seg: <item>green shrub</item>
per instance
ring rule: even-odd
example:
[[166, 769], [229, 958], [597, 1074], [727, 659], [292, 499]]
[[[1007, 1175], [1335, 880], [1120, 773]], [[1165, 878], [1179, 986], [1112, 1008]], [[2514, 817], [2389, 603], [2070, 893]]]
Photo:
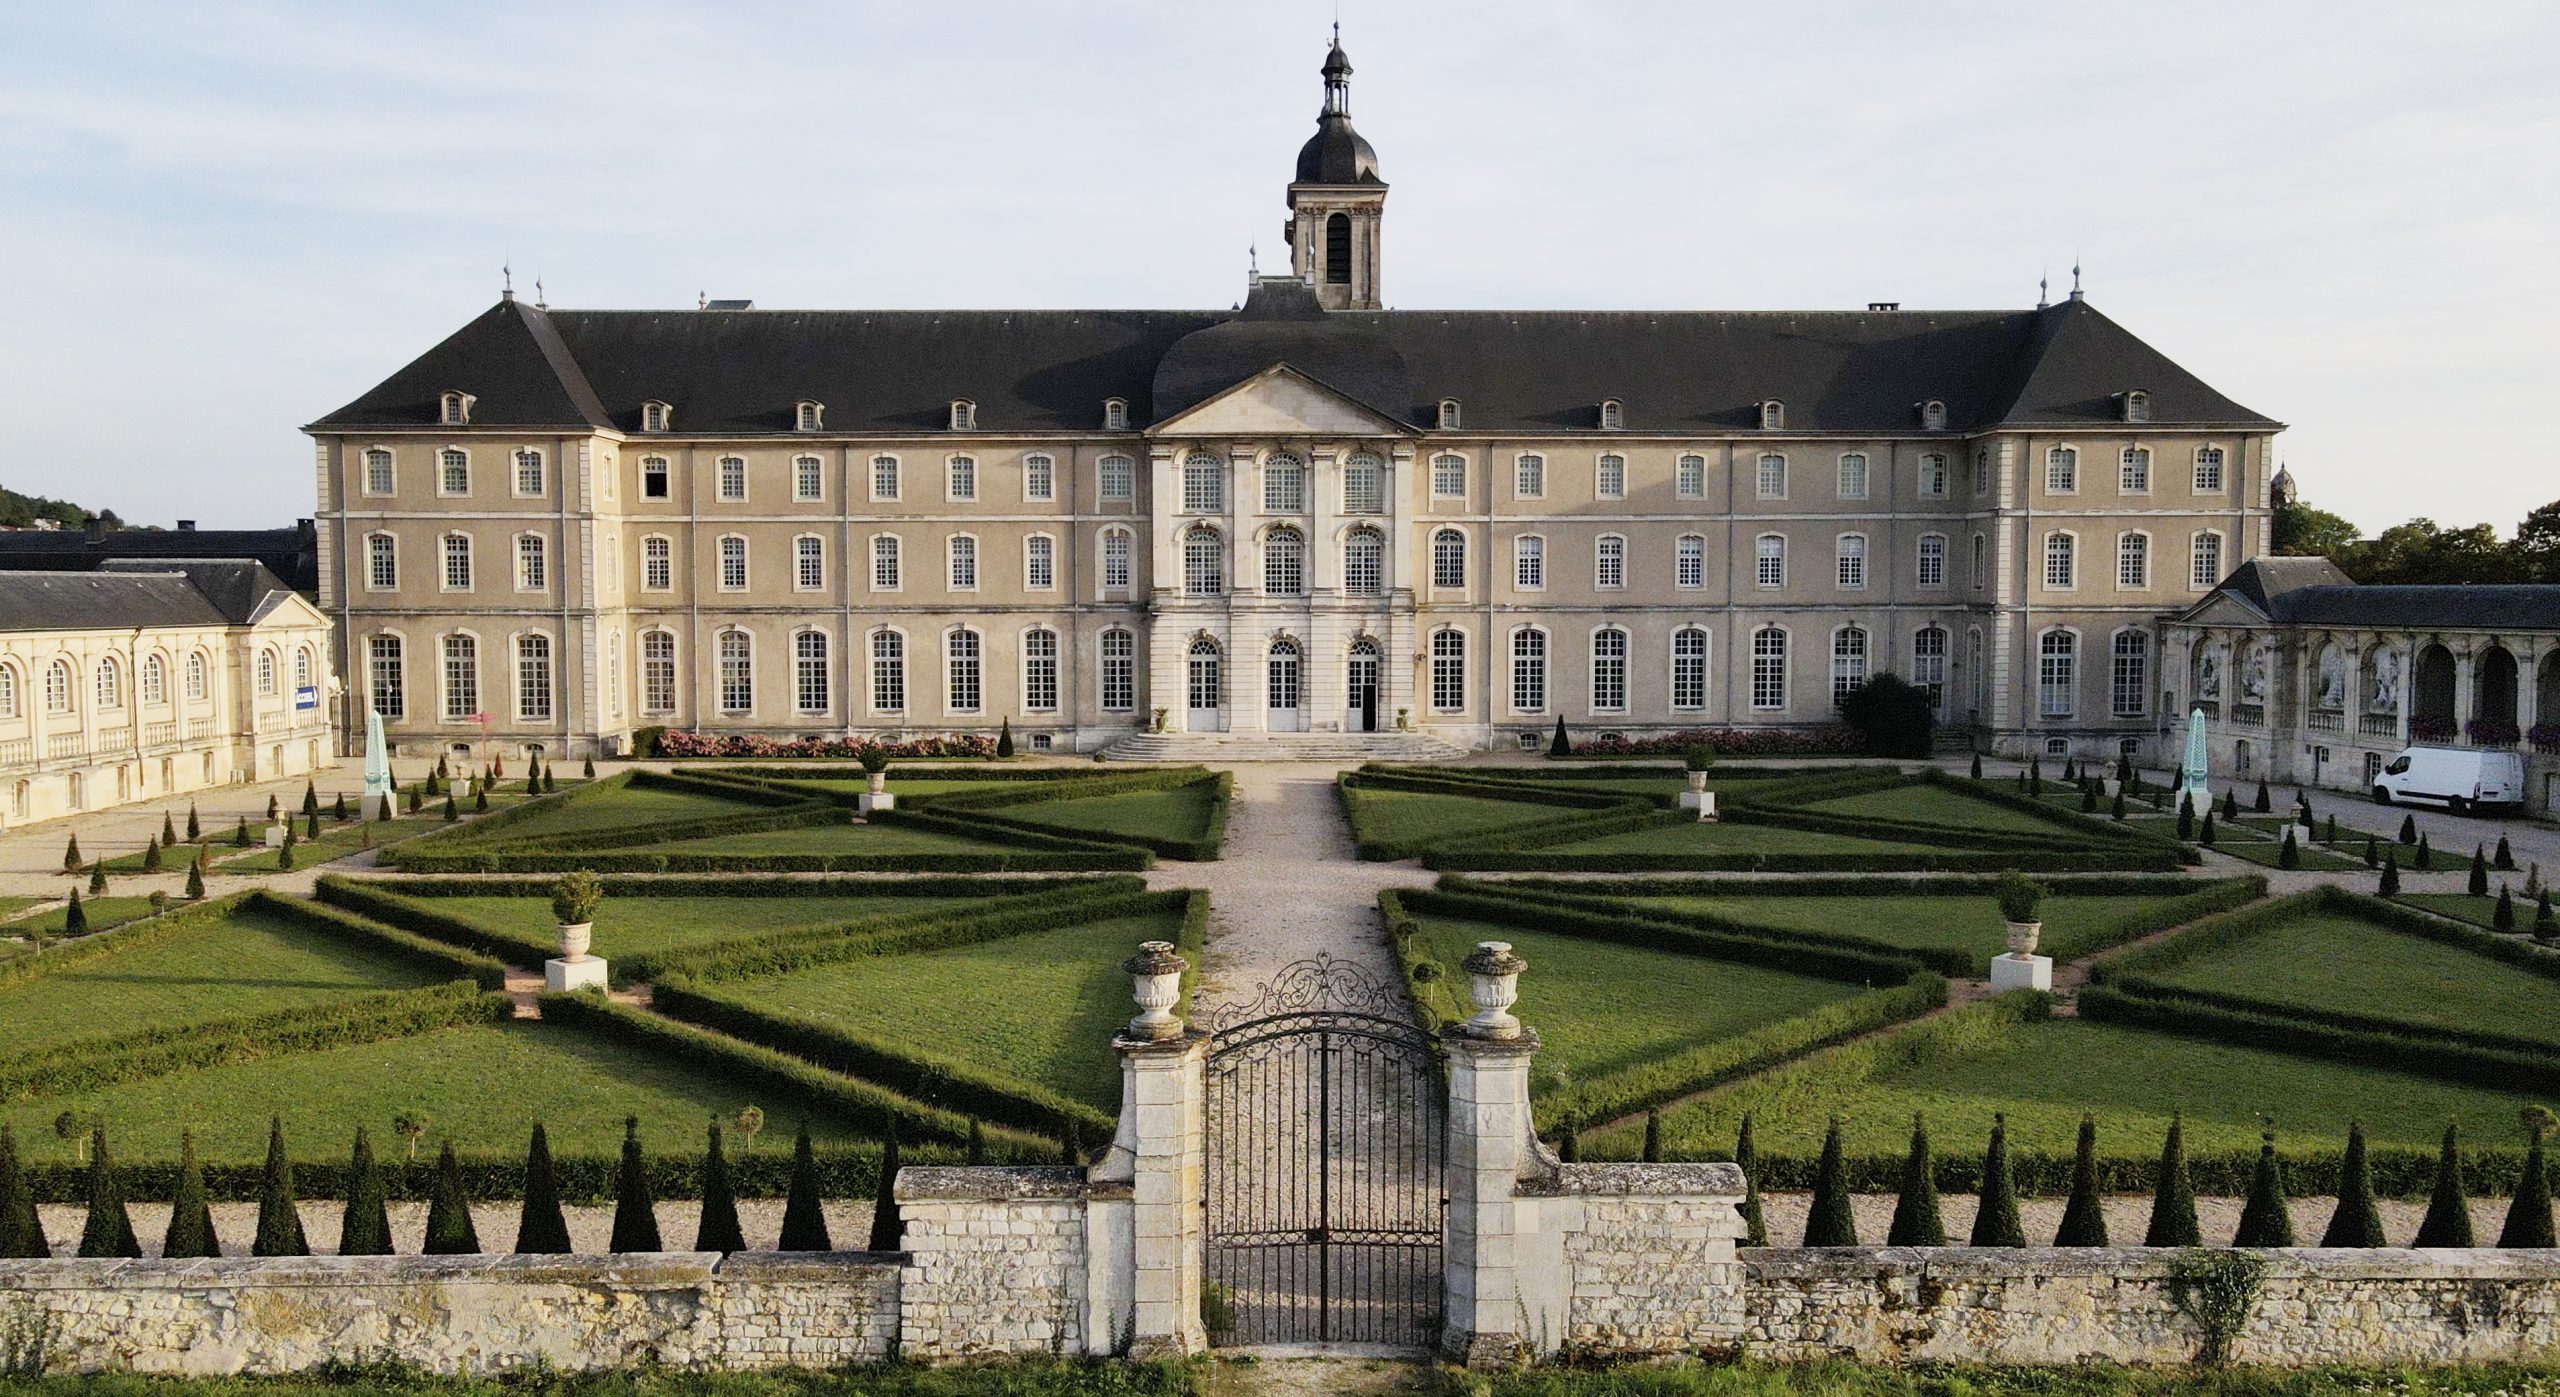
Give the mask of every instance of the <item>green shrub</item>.
[[2263, 1134], [2258, 1160], [2233, 1244], [2242, 1248], [2291, 1247], [2295, 1241], [2281, 1171], [2271, 1131]]
[[1993, 894], [2004, 920], [2013, 923], [2036, 922], [2040, 903], [2045, 893], [2043, 886], [2018, 871], [2010, 870], [2000, 875], [1993, 886]]
[[583, 756], [581, 767], [581, 775], [583, 779], [591, 781], [596, 778], [596, 770], [592, 753]]
[[868, 1245], [871, 1252], [893, 1252], [902, 1249], [903, 1222], [894, 1189], [895, 1178], [900, 1168], [901, 1144], [894, 1117], [888, 1124], [883, 1138], [882, 1163], [875, 1195]]
[[71, 892], [65, 911], [63, 933], [68, 937], [85, 936], [90, 930], [90, 922], [81, 900], [81, 893], [76, 888]]
[[88, 1160], [88, 1184], [83, 1232], [76, 1254], [83, 1258], [138, 1258], [143, 1254], [128, 1213], [122, 1179], [111, 1160], [103, 1125], [93, 1125]]
[[2032, 796], [2041, 796], [2044, 790], [2044, 778], [2042, 773], [2040, 757], [2031, 755], [2026, 774], [2026, 791]]
[[1852, 1198], [1844, 1164], [1839, 1119], [1830, 1118], [1820, 1158], [1803, 1241], [1805, 1247], [1859, 1246], [1854, 1218], [1851, 1210]]
[[2363, 862], [2367, 868], [2377, 868], [2379, 864], [2376, 839], [2369, 835], [2365, 841], [2363, 851]]
[[156, 873], [162, 870], [162, 857], [161, 846], [156, 835], [148, 840], [142, 861], [142, 871], [146, 873]]
[[2475, 844], [2475, 852], [2467, 878], [2466, 891], [2470, 896], [2487, 897], [2489, 890], [2489, 868], [2485, 845]]
[[747, 1249], [736, 1206], [735, 1194], [724, 1150], [722, 1126], [715, 1120], [708, 1124], [706, 1153], [702, 1167], [701, 1203], [695, 1251], [730, 1253]]
[[2427, 1210], [2412, 1245], [2418, 1248], [2470, 1248], [2476, 1246], [2476, 1236], [2463, 1181], [2456, 1126], [2448, 1122], [2443, 1135], [2436, 1172]]
[[615, 1203], [609, 1248], [614, 1253], [658, 1252], [662, 1249], [645, 1158], [637, 1133], [637, 1117], [628, 1117], [616, 1180]]
[[2257, 785], [2253, 806], [2256, 813], [2270, 813], [2272, 808], [2269, 787], [2262, 778]]
[[2352, 1122], [2342, 1164], [2337, 1206], [2319, 1245], [2325, 1248], [2374, 1248], [2388, 1245], [2375, 1203], [2371, 1176], [2366, 1157], [2366, 1140], [2360, 1120]]
[[538, 1121], [533, 1126], [523, 1168], [522, 1204], [514, 1249], [516, 1254], [566, 1254], [573, 1250], [555, 1176], [554, 1164], [544, 1125]]
[[2430, 871], [2433, 867], [2433, 860], [2430, 837], [2427, 833], [2421, 832], [2413, 858], [2413, 866], [2422, 871]]
[[94, 897], [105, 894], [108, 890], [108, 882], [104, 869], [104, 859], [93, 860], [87, 887], [89, 894]]
[[2503, 933], [2514, 931], [2516, 926], [2516, 912], [2510, 890], [2502, 885], [2492, 915], [2492, 930]]
[[554, 884], [550, 894], [550, 903], [555, 921], [563, 925], [587, 924], [592, 922], [604, 896], [601, 880], [591, 871], [580, 869], [563, 874]]
[[1009, 758], [1015, 755], [1015, 743], [1010, 727], [1009, 716], [1001, 721], [999, 734], [996, 742], [995, 755], [999, 758]]
[[2153, 1200], [2143, 1246], [2157, 1248], [2189, 1248], [2203, 1246], [2192, 1186], [2188, 1177], [2183, 1142], [2182, 1116], [2174, 1111], [2166, 1133], [2156, 1175]]
[[0, 1124], [0, 1258], [30, 1258], [51, 1256], [51, 1244], [44, 1231], [35, 1200], [18, 1157], [14, 1133], [6, 1124]]
[[346, 793], [342, 791], [336, 795], [331, 815], [333, 822], [341, 824], [348, 823], [352, 818]]
[[1571, 755], [1572, 747], [1564, 718], [1559, 713], [1547, 750], [1547, 755], [1551, 757], [1563, 757]]
[[1643, 1137], [1639, 1157], [1640, 1162], [1659, 1163], [1662, 1159], [1662, 1144], [1660, 1114], [1658, 1108], [1650, 1108], [1645, 1112]]
[[1758, 1179], [1759, 1165], [1751, 1113], [1745, 1112], [1739, 1124], [1733, 1160], [1743, 1173], [1745, 1191], [1740, 1210], [1745, 1227], [1744, 1246], [1767, 1246], [1768, 1238]]
[[436, 1164], [435, 1177], [421, 1255], [471, 1255], [481, 1251], [470, 1211], [470, 1203], [451, 1139], [444, 1141]]
[[2496, 845], [2492, 865], [2499, 871], [2514, 871], [2517, 867], [2509, 840], [2502, 834]]
[[1968, 1244], [1977, 1247], [2024, 1247], [2026, 1243], [2018, 1210], [2017, 1190], [2007, 1144], [2004, 1113], [1995, 1113], [1984, 1160], [1976, 1215]]
[[280, 1117], [271, 1117], [271, 1127], [259, 1196], [256, 1233], [251, 1254], [263, 1257], [310, 1255], [310, 1251], [296, 1205], [293, 1165], [287, 1152]]
[[1982, 780], [1984, 775], [1981, 755], [1977, 752], [1970, 757], [1969, 778], [1976, 781]]
[[1926, 759], [1932, 754], [1936, 707], [1927, 693], [1887, 671], [1852, 689], [1840, 703], [1841, 718], [1859, 732], [1865, 751], [1872, 755], [1908, 759]]
[[2202, 847], [2211, 848], [2216, 843], [2215, 817], [2209, 810], [2203, 817], [2197, 836], [2197, 841]]
[[2103, 1247], [2109, 1244], [2099, 1188], [2094, 1117], [2084, 1114], [2079, 1129], [2072, 1175], [2072, 1187], [2054, 1242], [2055, 1247]]
[[1886, 1245], [1904, 1247], [1944, 1247], [1947, 1243], [1935, 1182], [1932, 1158], [1923, 1118], [1915, 1113], [1912, 1135]]
[[2549, 1248], [2560, 1244], [2560, 1239], [2555, 1239], [2548, 1171], [2543, 1150], [2554, 1119], [2547, 1107], [2526, 1107], [2523, 1116], [2529, 1142], [2523, 1167], [2504, 1222], [2498, 1246], [2502, 1248]]
[[[823, 1210], [821, 1192], [808, 1123], [804, 1116], [796, 1133], [789, 1186], [777, 1249], [788, 1252], [824, 1252], [834, 1250]], [[973, 1131], [973, 1137], [983, 1146], [983, 1131]]]
[[338, 1250], [339, 1255], [391, 1255], [394, 1249], [387, 1209], [386, 1193], [364, 1126], [358, 1125], [351, 1148]]
[[186, 831], [186, 838], [188, 842], [193, 843], [202, 837], [200, 821], [196, 805], [191, 801]]
[[2292, 870], [2299, 869], [2301, 862], [2300, 850], [2294, 834], [2294, 827], [2287, 824], [2278, 854], [2277, 867], [2282, 870]]
[[2401, 881], [2395, 849], [2387, 853], [2377, 886], [2378, 895], [2386, 898], [2398, 895], [2401, 890]]

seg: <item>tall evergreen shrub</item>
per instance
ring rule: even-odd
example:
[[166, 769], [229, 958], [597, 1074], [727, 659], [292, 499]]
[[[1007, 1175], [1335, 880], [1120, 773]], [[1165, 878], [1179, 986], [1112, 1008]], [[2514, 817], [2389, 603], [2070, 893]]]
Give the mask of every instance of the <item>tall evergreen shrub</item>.
[[814, 1252], [832, 1251], [833, 1245], [823, 1210], [820, 1181], [808, 1123], [803, 1118], [795, 1138], [793, 1160], [778, 1249], [785, 1251]]
[[521, 1207], [514, 1251], [518, 1254], [566, 1254], [573, 1249], [560, 1199], [545, 1127], [539, 1121], [533, 1127], [525, 1163]]
[[2294, 833], [2294, 827], [2289, 825], [2285, 829], [2283, 840], [2278, 853], [2277, 868], [2284, 870], [2295, 870], [2300, 868], [2301, 864], [2300, 850]]
[[160, 872], [162, 868], [162, 855], [161, 846], [156, 835], [148, 838], [142, 861], [142, 871], [146, 873]]
[[2428, 1207], [2412, 1245], [2419, 1248], [2470, 1248], [2476, 1246], [2474, 1226], [2462, 1177], [2456, 1126], [2449, 1122], [2444, 1131]]
[[2554, 1119], [2548, 1108], [2528, 1107], [2523, 1114], [2529, 1142], [2519, 1181], [2509, 1207], [2497, 1245], [2502, 1248], [2549, 1248], [2560, 1244], [2555, 1241], [2551, 1194], [2544, 1145]]
[[701, 1175], [702, 1202], [694, 1249], [698, 1251], [734, 1252], [746, 1250], [719, 1121], [713, 1120], [707, 1128], [707, 1147]]
[[2145, 1247], [2197, 1247], [2203, 1245], [2193, 1193], [2184, 1156], [2182, 1118], [2175, 1111], [2165, 1136], [2155, 1183], [2155, 1192], [2144, 1242]]
[[471, 1255], [481, 1251], [470, 1209], [470, 1202], [453, 1145], [449, 1138], [443, 1142], [435, 1168], [435, 1175], [422, 1250], [423, 1255]]
[[2374, 1197], [2364, 1131], [2360, 1121], [2352, 1121], [2342, 1165], [2337, 1205], [2320, 1244], [2324, 1248], [2373, 1248], [2387, 1245]]
[[2272, 808], [2270, 792], [2265, 780], [2261, 779], [2257, 785], [2253, 805], [2254, 810], [2258, 813], [2270, 813]]
[[2511, 845], [2508, 838], [2502, 834], [2496, 844], [2492, 862], [2494, 868], [2501, 871], [2513, 871], [2517, 867]]
[[2466, 881], [2466, 893], [2475, 897], [2487, 897], [2489, 890], [2489, 868], [2485, 845], [2475, 843], [2475, 852]]
[[2499, 932], [2512, 932], [2516, 925], [2516, 913], [2510, 889], [2502, 885], [2493, 911], [2492, 928]]
[[1758, 1179], [1757, 1154], [1752, 1114], [1746, 1111], [1739, 1125], [1734, 1158], [1743, 1173], [1745, 1190], [1741, 1211], [1746, 1230], [1745, 1246], [1768, 1246], [1768, 1236]]
[[2427, 833], [2421, 832], [2413, 860], [2413, 867], [2423, 871], [2432, 870], [2434, 864], [2430, 837]]
[[2216, 841], [2215, 818], [2211, 811], [2207, 811], [2202, 820], [2197, 833], [2197, 841], [2201, 847], [2214, 847]]
[[13, 1130], [0, 1123], [0, 1258], [31, 1258], [51, 1256], [51, 1244], [44, 1231], [32, 1193], [19, 1160]]
[[2415, 845], [2419, 838], [2419, 833], [2414, 821], [2414, 814], [2404, 814], [2403, 822], [2397, 834], [2397, 842], [2403, 845]]
[[2234, 1247], [2288, 1247], [2294, 1245], [2294, 1235], [2272, 1132], [2262, 1133], [2262, 1143], [2251, 1185], [2233, 1243]]
[[1548, 747], [1548, 755], [1552, 757], [1570, 756], [1572, 749], [1564, 718], [1559, 714]]
[[71, 892], [64, 914], [63, 933], [67, 938], [85, 935], [90, 931], [90, 922], [82, 902], [79, 890], [75, 889]]
[[88, 881], [88, 892], [93, 896], [105, 894], [108, 890], [108, 882], [104, 869], [104, 862], [102, 857], [92, 863], [90, 877]]
[[296, 1204], [292, 1167], [279, 1117], [271, 1117], [270, 1135], [262, 1175], [253, 1256], [302, 1256], [311, 1254]]
[[182, 1151], [169, 1221], [164, 1237], [161, 1255], [167, 1258], [195, 1258], [220, 1256], [221, 1250], [211, 1214], [202, 1168], [189, 1130], [182, 1134]]
[[2377, 886], [2377, 895], [2387, 898], [2398, 895], [2402, 889], [2396, 849], [2387, 852]]
[[1849, 1185], [1846, 1174], [1839, 1118], [1830, 1118], [1818, 1164], [1815, 1185], [1810, 1205], [1803, 1243], [1804, 1247], [1858, 1246]]
[[63, 872], [67, 875], [76, 875], [83, 871], [86, 863], [81, 856], [76, 834], [68, 837], [63, 862]]
[[1651, 1163], [1661, 1162], [1662, 1142], [1659, 1110], [1649, 1109], [1646, 1114], [1644, 1131], [1640, 1153], [1640, 1162]]
[[190, 805], [189, 817], [186, 828], [186, 838], [189, 842], [193, 842], [201, 838], [201, 828], [197, 806], [192, 801]]
[[1923, 1118], [1915, 1112], [1911, 1139], [1887, 1240], [1889, 1246], [1942, 1247], [1947, 1244], [1933, 1173], [1933, 1161]]
[[351, 1151], [338, 1251], [340, 1255], [390, 1255], [394, 1249], [388, 1213], [385, 1188], [364, 1127], [360, 1125], [356, 1131]]
[[111, 1161], [103, 1125], [93, 1125], [86, 1191], [86, 1216], [77, 1255], [83, 1258], [138, 1258], [143, 1254], [128, 1213], [122, 1179]]
[[2056, 1247], [2104, 1247], [2110, 1243], [2103, 1213], [2095, 1149], [2095, 1124], [2092, 1116], [2084, 1114], [2078, 1134], [2071, 1190], [2054, 1242]]
[[609, 1250], [616, 1253], [653, 1252], [663, 1250], [654, 1209], [654, 1200], [638, 1135], [636, 1116], [626, 1117], [626, 1129], [616, 1179], [616, 1199]]
[[900, 1251], [903, 1237], [903, 1222], [894, 1192], [895, 1180], [901, 1164], [900, 1141], [895, 1118], [889, 1117], [886, 1124], [867, 1250], [875, 1252]]
[[1976, 1247], [2024, 1247], [2026, 1243], [2019, 1214], [2016, 1184], [2006, 1137], [2004, 1112], [1995, 1114], [1983, 1165], [1982, 1182], [1969, 1244]]
[[1969, 770], [1969, 778], [1978, 781], [1983, 780], [1983, 766], [1980, 754], [1976, 752], [1971, 758]]
[[1009, 758], [1015, 754], [1015, 743], [1010, 727], [1009, 716], [1000, 721], [1000, 730], [996, 744], [996, 755], [1000, 758]]

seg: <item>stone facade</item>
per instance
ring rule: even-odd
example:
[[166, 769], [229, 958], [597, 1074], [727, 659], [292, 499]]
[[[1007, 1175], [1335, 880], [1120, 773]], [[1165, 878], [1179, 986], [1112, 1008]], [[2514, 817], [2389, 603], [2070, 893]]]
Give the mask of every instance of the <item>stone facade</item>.
[[1080, 1168], [1052, 1167], [902, 1168], [896, 1185], [908, 1257], [898, 1301], [901, 1330], [909, 1339], [905, 1355], [923, 1360], [1088, 1352], [1088, 1190]]
[[1743, 1284], [1736, 1248], [1745, 1230], [1736, 1204], [1743, 1190], [1738, 1166], [1711, 1165], [1561, 1165], [1553, 1178], [1522, 1187], [1524, 1294], [1533, 1327], [1529, 1337], [1536, 1352], [1625, 1356], [1727, 1351], [1735, 1344], [1743, 1326]]
[[[2172, 1254], [2152, 1249], [1862, 1249], [1746, 1250], [1744, 1348], [1755, 1357], [1777, 1360], [1840, 1358], [1883, 1363], [1942, 1361], [2040, 1366], [2093, 1362], [2176, 1365], [2197, 1359], [2204, 1333], [2170, 1298]], [[2546, 1251], [2288, 1250], [2261, 1253], [2269, 1263], [2257, 1303], [2229, 1345], [2232, 1362], [2282, 1366], [2546, 1362], [2560, 1342], [2560, 1255]]]

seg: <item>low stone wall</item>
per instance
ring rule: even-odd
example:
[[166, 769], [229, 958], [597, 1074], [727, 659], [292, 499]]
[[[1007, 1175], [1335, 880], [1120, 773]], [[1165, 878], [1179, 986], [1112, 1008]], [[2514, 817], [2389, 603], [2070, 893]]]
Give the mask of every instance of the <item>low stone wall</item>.
[[444, 1374], [512, 1369], [538, 1363], [572, 1371], [655, 1363], [678, 1367], [827, 1366], [888, 1358], [898, 1351], [900, 1257], [865, 1253], [752, 1253], [591, 1256], [351, 1257], [0, 1261], [0, 1355], [21, 1372], [122, 1370], [189, 1375], [291, 1372], [331, 1361], [394, 1360]]
[[1087, 1351], [1087, 1334], [1111, 1334], [1113, 1317], [1094, 1318], [1087, 1205], [1098, 1186], [1088, 1183], [1083, 1169], [1070, 1166], [974, 1167], [908, 1167], [901, 1170], [895, 1184], [909, 1257], [898, 1303], [906, 1357], [929, 1360], [1016, 1354], [1079, 1354]]
[[1732, 1164], [1563, 1164], [1515, 1186], [1521, 1295], [1530, 1328], [1522, 1338], [1537, 1353], [1644, 1355], [1719, 1351], [1734, 1346], [1744, 1325], [1743, 1273], [1735, 1250], [1745, 1231], [1737, 1206], [1744, 1190], [1740, 1169]]
[[[2179, 1253], [2140, 1248], [2072, 1249], [1744, 1249], [1744, 1347], [1755, 1357], [1782, 1360], [1841, 1358], [1883, 1363], [1935, 1361], [2052, 1366], [2087, 1361], [2163, 1365], [2191, 1363], [2203, 1348], [2204, 1331], [2172, 1298], [2171, 1271]], [[2228, 1344], [2231, 1362], [2285, 1366], [2479, 1363], [2548, 1360], [2560, 1346], [2560, 1251], [2287, 1249], [2262, 1252], [2266, 1267], [2254, 1308]]]

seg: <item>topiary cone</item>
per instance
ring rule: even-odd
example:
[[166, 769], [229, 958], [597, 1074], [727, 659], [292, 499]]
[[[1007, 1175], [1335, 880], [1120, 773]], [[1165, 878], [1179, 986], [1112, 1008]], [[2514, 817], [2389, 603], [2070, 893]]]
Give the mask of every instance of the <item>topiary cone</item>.
[[2144, 1241], [2145, 1247], [2194, 1247], [2203, 1246], [2194, 1197], [2183, 1153], [2182, 1118], [2174, 1112], [2163, 1143], [2150, 1217]]
[[187, 875], [184, 892], [186, 898], [190, 900], [202, 900], [206, 894], [201, 863], [190, 863]]
[[903, 1237], [903, 1221], [894, 1193], [896, 1177], [901, 1166], [900, 1142], [895, 1116], [887, 1119], [867, 1249], [874, 1252], [893, 1252], [901, 1249]]
[[1752, 1114], [1746, 1111], [1739, 1125], [1734, 1160], [1743, 1172], [1745, 1192], [1740, 1211], [1746, 1229], [1745, 1246], [1768, 1246], [1768, 1237], [1758, 1181], [1757, 1156]]
[[1646, 1114], [1645, 1125], [1640, 1153], [1640, 1161], [1649, 1163], [1660, 1162], [1662, 1158], [1662, 1144], [1660, 1114], [1658, 1110], [1649, 1109]]
[[70, 895], [64, 914], [63, 934], [68, 937], [86, 936], [90, 929], [89, 920], [78, 890], [74, 889]]
[[110, 1159], [103, 1125], [93, 1126], [86, 1190], [86, 1212], [81, 1240], [76, 1254], [83, 1258], [138, 1258], [143, 1254], [129, 1216], [121, 1179]]
[[2493, 867], [2501, 871], [2514, 871], [2516, 865], [2512, 849], [2508, 838], [2502, 835], [2497, 842], [2492, 861]]
[[256, 1234], [252, 1249], [254, 1256], [303, 1256], [311, 1254], [296, 1204], [291, 1163], [288, 1155], [279, 1117], [271, 1117], [271, 1127], [260, 1192]]
[[2055, 1247], [2104, 1247], [2110, 1243], [2103, 1213], [2095, 1151], [2095, 1127], [2093, 1117], [2084, 1114], [2078, 1134], [2070, 1195], [2054, 1241]]
[[2449, 1122], [2444, 1132], [2428, 1208], [2412, 1245], [2419, 1248], [2470, 1248], [2476, 1246], [2474, 1225], [2462, 1179], [2456, 1126]]
[[191, 802], [188, 822], [186, 828], [186, 839], [191, 842], [198, 840], [201, 836], [201, 828], [197, 806]]
[[2365, 1137], [2360, 1121], [2352, 1121], [2342, 1165], [2337, 1205], [2319, 1245], [2328, 1248], [2373, 1248], [2387, 1245], [2374, 1198]]
[[340, 1255], [390, 1255], [394, 1250], [384, 1186], [364, 1127], [359, 1126], [353, 1139], [338, 1249]]
[[172, 1206], [161, 1254], [164, 1258], [196, 1258], [220, 1256], [221, 1251], [210, 1210], [202, 1169], [189, 1130], [182, 1132], [182, 1152]]
[[1934, 1181], [1932, 1158], [1923, 1118], [1915, 1113], [1911, 1140], [1902, 1175], [1901, 1185], [1887, 1240], [1887, 1246], [1944, 1247], [1947, 1242]]
[[2486, 897], [2489, 891], [2489, 869], [2485, 845], [2475, 844], [2475, 852], [2466, 881], [2466, 891], [2469, 896]]
[[2377, 886], [2378, 895], [2386, 898], [2398, 895], [2401, 890], [2401, 880], [2395, 849], [2386, 853], [2384, 862]]
[[2412, 865], [2420, 870], [2431, 870], [2433, 866], [2433, 859], [2430, 836], [2426, 833], [2421, 832]]
[[1803, 1243], [1805, 1247], [1858, 1246], [1858, 1241], [1842, 1150], [1839, 1119], [1835, 1116], [1829, 1121], [1819, 1163]]
[[103, 858], [92, 862], [90, 877], [88, 883], [88, 892], [93, 896], [104, 894], [108, 889], [108, 882], [104, 871]]
[[443, 1142], [435, 1168], [435, 1175], [421, 1255], [469, 1255], [481, 1252], [471, 1214], [469, 1200], [453, 1145], [449, 1138]]
[[832, 1241], [823, 1211], [821, 1189], [809, 1127], [804, 1118], [795, 1137], [792, 1168], [778, 1247], [779, 1251], [818, 1252], [833, 1251]]
[[2019, 1213], [2014, 1173], [2005, 1136], [2005, 1115], [1996, 1113], [1984, 1160], [1982, 1184], [1969, 1244], [1976, 1247], [2022, 1247], [2026, 1245]]
[[514, 1250], [518, 1254], [567, 1254], [573, 1249], [559, 1197], [545, 1126], [538, 1122], [533, 1127], [524, 1169], [523, 1196]]
[[2492, 914], [2492, 930], [2509, 933], [2515, 929], [2516, 915], [2511, 890], [2502, 885]]
[[63, 862], [63, 872], [67, 875], [77, 875], [83, 871], [85, 863], [81, 856], [76, 834], [68, 837]]
[[0, 1258], [31, 1258], [51, 1256], [51, 1248], [17, 1153], [13, 1130], [0, 1123]]
[[609, 1249], [615, 1253], [654, 1252], [663, 1250], [654, 1209], [654, 1200], [647, 1173], [646, 1161], [637, 1134], [637, 1118], [626, 1117], [626, 1129], [616, 1179], [616, 1198]]
[[715, 1120], [708, 1125], [708, 1139], [701, 1179], [702, 1204], [694, 1250], [726, 1253], [746, 1250], [746, 1246], [739, 1220], [729, 1167], [725, 1157], [721, 1125]]
[[983, 1126], [980, 1120], [974, 1116], [970, 1118], [968, 1133], [964, 1147], [964, 1164], [973, 1166], [986, 1164], [987, 1160], [987, 1149]]
[[2289, 1247], [2294, 1245], [2294, 1236], [2272, 1132], [2262, 1134], [2262, 1146], [2253, 1176], [2251, 1187], [2233, 1242], [2234, 1247]]
[[2548, 1111], [2530, 1107], [2526, 1116], [2530, 1140], [2519, 1181], [2507, 1213], [2497, 1245], [2502, 1248], [2549, 1248], [2556, 1245], [2547, 1166], [2544, 1155], [2544, 1142], [2548, 1127]]

